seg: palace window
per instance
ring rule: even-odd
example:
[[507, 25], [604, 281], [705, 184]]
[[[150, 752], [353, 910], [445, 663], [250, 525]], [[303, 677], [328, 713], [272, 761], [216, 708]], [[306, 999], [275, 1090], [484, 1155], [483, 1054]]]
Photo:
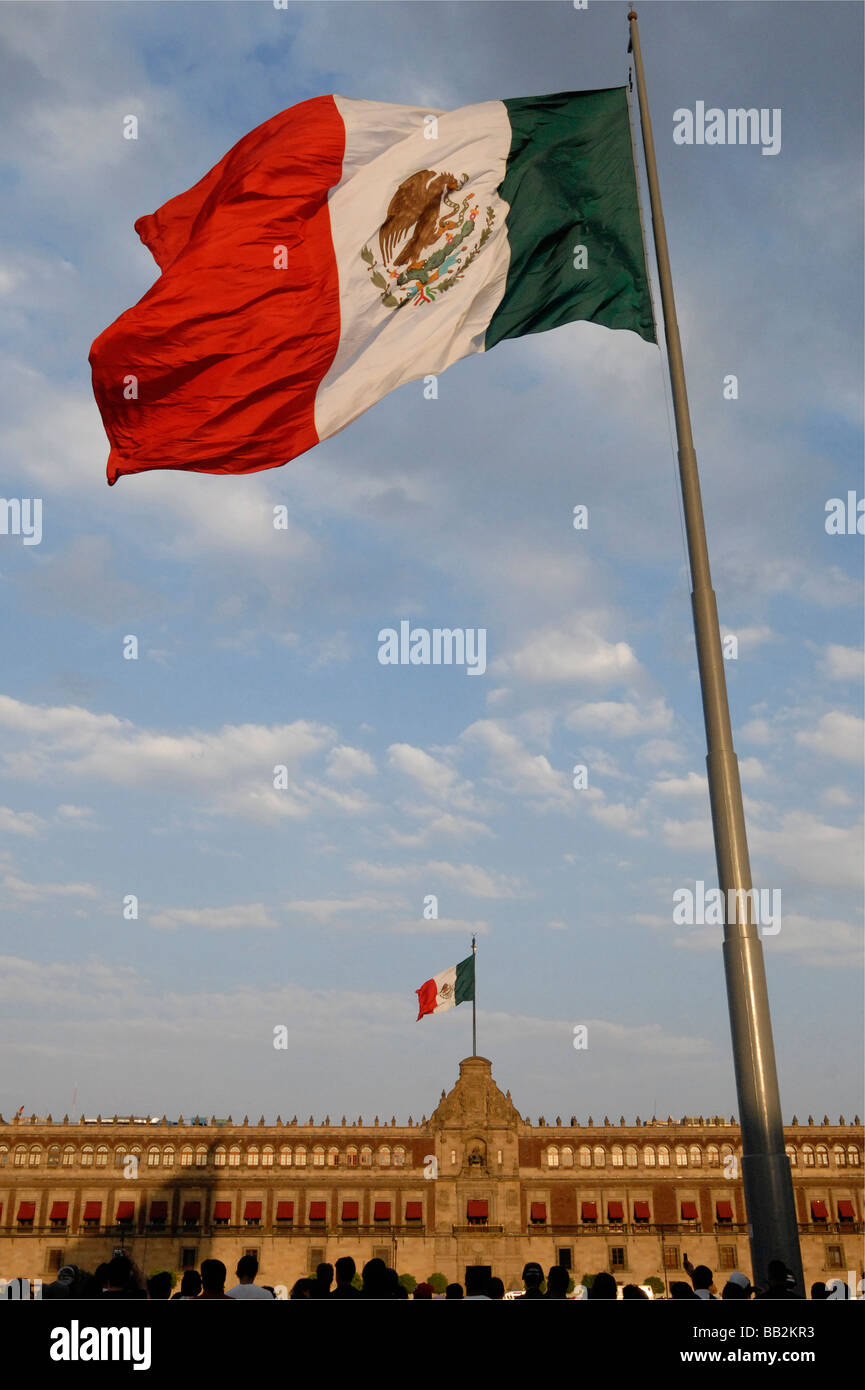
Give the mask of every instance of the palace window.
[[291, 1166], [292, 1162], [292, 1152], [290, 1148], [283, 1145], [280, 1149], [279, 1159], [280, 1157], [280, 1166], [285, 1167]]
[[630, 1145], [626, 1147], [625, 1154], [625, 1165], [628, 1167], [636, 1167], [638, 1162], [638, 1157], [636, 1147]]
[[8, 1159], [8, 1148], [3, 1144], [0, 1148], [0, 1167], [5, 1167]]
[[28, 1158], [29, 1167], [36, 1167], [41, 1165], [41, 1161], [42, 1153], [40, 1148], [34, 1145], [30, 1150]]
[[719, 1253], [719, 1268], [722, 1270], [734, 1270], [737, 1264], [736, 1257], [736, 1249], [735, 1245], [719, 1245], [718, 1249]]
[[[569, 1146], [565, 1146], [561, 1151], [561, 1163], [563, 1167], [570, 1168], [574, 1167], [574, 1156], [573, 1149]], [[501, 1163], [501, 1151], [499, 1151], [499, 1163]]]
[[605, 1167], [606, 1155], [604, 1148], [601, 1146], [596, 1146], [593, 1151], [594, 1167]]
[[193, 1164], [193, 1150], [191, 1146], [186, 1146], [181, 1151], [181, 1167], [191, 1167]]
[[665, 1145], [658, 1148], [658, 1167], [670, 1167], [670, 1154], [668, 1149]]
[[55, 1167], [60, 1165], [60, 1149], [59, 1145], [49, 1147], [47, 1158], [47, 1167]]
[[[68, 1145], [64, 1147], [62, 1158], [62, 1166], [72, 1166], [74, 1162], [75, 1154], [74, 1146]], [[0, 1166], [2, 1166], [2, 1156], [0, 1156]]]
[[832, 1269], [840, 1269], [844, 1268], [842, 1247], [837, 1245], [831, 1245], [826, 1247], [826, 1253], [825, 1266]]
[[693, 1144], [689, 1149], [689, 1162], [691, 1166], [698, 1167], [702, 1166], [702, 1152], [699, 1146]]
[[797, 1153], [795, 1147], [791, 1145], [787, 1145], [785, 1150], [788, 1157], [791, 1168], [797, 1167]]
[[817, 1145], [816, 1154], [816, 1166], [827, 1167], [829, 1166], [829, 1159], [828, 1148], [824, 1145]]
[[217, 1146], [214, 1153], [214, 1165], [218, 1167], [222, 1167], [226, 1166], [226, 1149], [222, 1146]]
[[[81, 1165], [89, 1167], [93, 1165], [94, 1153], [92, 1146], [86, 1144], [81, 1152]], [[16, 1152], [16, 1163], [18, 1161]]]
[[624, 1156], [621, 1146], [615, 1145], [612, 1149], [612, 1166], [616, 1167], [620, 1167], [624, 1166]]
[[688, 1162], [687, 1150], [682, 1146], [676, 1146], [675, 1151], [676, 1167], [686, 1167]]
[[391, 1164], [391, 1149], [387, 1146], [382, 1146], [379, 1150], [378, 1161], [380, 1166], [385, 1167], [389, 1167]]
[[205, 1146], [197, 1146], [195, 1153], [195, 1167], [206, 1167], [208, 1155], [207, 1150]]
[[664, 1245], [664, 1267], [668, 1270], [678, 1270], [679, 1266], [679, 1246]]
[[358, 1153], [356, 1148], [351, 1147], [346, 1150], [346, 1167], [358, 1167]]
[[247, 1152], [246, 1159], [247, 1166], [252, 1167], [259, 1166], [260, 1156], [260, 1152], [256, 1146], [252, 1146]]
[[109, 1151], [107, 1146], [102, 1145], [97, 1148], [96, 1155], [96, 1167], [106, 1167], [108, 1162]]
[[815, 1167], [815, 1161], [813, 1148], [806, 1143], [801, 1150], [803, 1167]]
[[720, 1154], [717, 1145], [708, 1145], [706, 1152], [707, 1167], [712, 1168], [720, 1168]]
[[626, 1269], [625, 1254], [625, 1247], [610, 1247], [610, 1267], [612, 1271]]
[[114, 1163], [115, 1167], [123, 1167], [126, 1158], [127, 1150], [125, 1145], [121, 1144], [115, 1148], [114, 1155]]
[[148, 1152], [148, 1167], [154, 1167], [159, 1166], [160, 1160], [160, 1153], [158, 1149], [153, 1146]]
[[306, 1165], [307, 1154], [304, 1146], [298, 1146], [295, 1151], [295, 1166], [301, 1167]]
[[360, 1166], [371, 1166], [372, 1162], [372, 1151], [370, 1146], [363, 1146], [360, 1155]]
[[169, 1168], [174, 1167], [175, 1155], [175, 1151], [173, 1147], [166, 1147], [163, 1151], [163, 1166]]
[[547, 1166], [551, 1168], [555, 1168], [559, 1166], [559, 1150], [554, 1146], [550, 1146], [547, 1151], [546, 1155], [547, 1161]]
[[339, 1150], [335, 1147], [329, 1147], [327, 1154], [327, 1166], [334, 1167], [338, 1166]]
[[239, 1145], [232, 1145], [229, 1150], [228, 1159], [228, 1166], [234, 1168], [240, 1166], [241, 1151]]
[[59, 1271], [63, 1264], [63, 1249], [52, 1248], [47, 1250], [46, 1261], [46, 1272], [55, 1273]]
[[846, 1167], [846, 1153], [842, 1145], [836, 1145], [833, 1150], [833, 1154], [836, 1166], [841, 1167]]
[[394, 1166], [403, 1167], [405, 1164], [406, 1154], [404, 1148], [400, 1147], [395, 1147], [393, 1154], [393, 1162]]
[[643, 1159], [645, 1167], [654, 1167], [656, 1163], [656, 1156], [654, 1146], [645, 1146], [643, 1152]]
[[325, 1166], [325, 1152], [324, 1147], [319, 1145], [314, 1147], [313, 1152], [313, 1166], [317, 1167], [321, 1167]]
[[579, 1150], [579, 1158], [580, 1166], [586, 1168], [591, 1167], [591, 1149], [587, 1146], [581, 1146]]
[[848, 1158], [848, 1162], [850, 1166], [860, 1166], [860, 1150], [854, 1145], [850, 1145], [847, 1150]]
[[274, 1163], [274, 1151], [272, 1146], [265, 1146], [262, 1152], [262, 1166], [272, 1167]]

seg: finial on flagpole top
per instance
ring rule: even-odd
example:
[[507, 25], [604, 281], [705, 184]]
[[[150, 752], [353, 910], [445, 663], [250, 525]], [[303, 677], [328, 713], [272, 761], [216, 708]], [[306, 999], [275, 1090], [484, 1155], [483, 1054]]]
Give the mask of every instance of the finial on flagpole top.
[[637, 12], [631, 9], [628, 14], [628, 21], [635, 21], [638, 17]]

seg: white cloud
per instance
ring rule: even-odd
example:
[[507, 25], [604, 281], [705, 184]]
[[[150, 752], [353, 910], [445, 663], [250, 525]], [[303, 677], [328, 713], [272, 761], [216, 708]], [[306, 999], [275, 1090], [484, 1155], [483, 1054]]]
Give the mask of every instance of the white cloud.
[[354, 872], [362, 876], [382, 883], [403, 881], [407, 879], [423, 880], [429, 887], [424, 891], [436, 893], [438, 881], [443, 880], [453, 884], [470, 896], [493, 899], [505, 899], [517, 897], [522, 885], [518, 877], [487, 870], [479, 866], [465, 863], [458, 865], [445, 861], [429, 861], [423, 864], [409, 865], [385, 865], [357, 860], [352, 866]]
[[491, 770], [488, 782], [513, 794], [525, 797], [545, 808], [570, 802], [570, 782], [564, 773], [553, 768], [544, 754], [530, 754], [517, 736], [507, 730], [501, 722], [490, 720], [480, 720], [469, 726], [460, 737], [468, 746], [479, 745], [488, 753]]
[[376, 770], [374, 761], [370, 755], [363, 750], [344, 745], [338, 745], [332, 749], [329, 755], [327, 771], [329, 776], [341, 780], [352, 780], [358, 776], [373, 775]]
[[668, 776], [660, 778], [652, 783], [652, 790], [663, 797], [679, 798], [684, 797], [697, 797], [707, 801], [708, 795], [708, 784], [706, 775], [689, 771], [685, 777]]
[[548, 627], [529, 639], [520, 649], [492, 664], [492, 672], [535, 683], [561, 683], [584, 685], [616, 685], [633, 679], [640, 671], [639, 663], [631, 647], [625, 641], [611, 642], [592, 627], [589, 619], [581, 616], [568, 625], [559, 627]]
[[767, 857], [791, 875], [806, 883], [840, 889], [847, 888], [861, 892], [863, 873], [863, 830], [861, 824], [844, 827], [831, 826], [809, 811], [797, 810], [783, 815], [778, 829], [771, 830], [757, 824], [749, 825], [749, 838], [753, 854]]
[[865, 721], [857, 716], [836, 710], [823, 715], [814, 730], [796, 732], [796, 742], [824, 756], [861, 766], [863, 757], [863, 743], [865, 739]]
[[862, 649], [835, 644], [830, 644], [825, 648], [823, 659], [820, 664], [822, 673], [832, 679], [862, 681], [865, 674], [865, 654]]
[[186, 926], [198, 927], [207, 930], [230, 930], [238, 928], [271, 928], [276, 925], [267, 908], [260, 904], [190, 909], [169, 908], [152, 915], [148, 920], [151, 927], [163, 930], [172, 930]]
[[45, 827], [46, 823], [43, 819], [33, 812], [17, 812], [10, 808], [0, 805], [0, 833], [8, 833], [22, 835], [29, 837], [35, 836]]
[[97, 888], [91, 884], [74, 882], [64, 883], [46, 883], [34, 884], [21, 879], [16, 876], [7, 874], [3, 880], [3, 886], [18, 899], [25, 902], [37, 902], [56, 897], [66, 897], [96, 899], [100, 896]]
[[672, 726], [673, 714], [663, 697], [639, 703], [628, 701], [608, 701], [583, 704], [572, 711], [564, 721], [569, 728], [603, 732], [612, 737], [632, 737], [637, 735], [668, 732]]

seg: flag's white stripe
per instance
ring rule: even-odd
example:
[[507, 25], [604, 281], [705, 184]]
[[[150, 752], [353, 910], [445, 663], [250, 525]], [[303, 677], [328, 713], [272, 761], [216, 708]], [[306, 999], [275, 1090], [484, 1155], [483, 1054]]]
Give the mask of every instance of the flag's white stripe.
[[[334, 97], [347, 131], [342, 178], [330, 193], [329, 206], [333, 244], [338, 268], [341, 326], [339, 346], [334, 360], [317, 392], [314, 423], [321, 439], [339, 431], [391, 389], [427, 374], [437, 374], [465, 354], [483, 350], [485, 331], [504, 293], [510, 256], [505, 220], [508, 207], [495, 193], [504, 176], [512, 132], [504, 103], [486, 102], [449, 112]], [[366, 245], [379, 257], [378, 233], [394, 193], [405, 178], [422, 169], [469, 175], [465, 190], [475, 192], [483, 226], [488, 205], [496, 210], [492, 234], [463, 278], [431, 304], [407, 305], [399, 310], [383, 307], [360, 253]], [[424, 116], [437, 116], [437, 139], [425, 139]]]
[[436, 1004], [433, 1012], [442, 1012], [455, 1006], [455, 987], [457, 971], [456, 965], [438, 975], [433, 977], [437, 988]]

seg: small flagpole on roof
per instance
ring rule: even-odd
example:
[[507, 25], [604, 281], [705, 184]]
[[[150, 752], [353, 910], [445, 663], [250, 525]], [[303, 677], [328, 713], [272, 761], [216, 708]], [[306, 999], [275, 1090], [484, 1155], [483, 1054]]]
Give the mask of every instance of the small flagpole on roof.
[[476, 1041], [476, 956], [477, 952], [476, 941], [476, 937], [473, 935], [472, 942], [473, 964], [472, 1025], [472, 1044], [473, 1044], [472, 1057], [477, 1056]]

